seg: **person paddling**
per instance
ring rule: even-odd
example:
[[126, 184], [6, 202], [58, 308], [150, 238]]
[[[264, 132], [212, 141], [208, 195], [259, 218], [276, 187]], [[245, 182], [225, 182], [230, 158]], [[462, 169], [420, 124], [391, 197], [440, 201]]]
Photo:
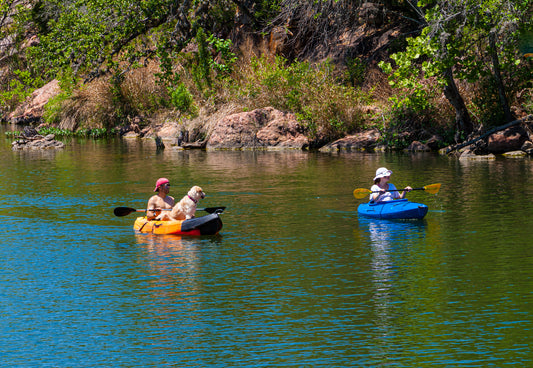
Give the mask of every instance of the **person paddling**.
[[401, 193], [396, 189], [395, 185], [389, 182], [392, 171], [384, 167], [376, 169], [376, 174], [374, 180], [374, 184], [371, 188], [370, 201], [388, 201], [396, 199], [402, 199], [405, 197], [406, 193], [411, 191], [413, 189], [409, 186], [405, 187]]
[[[146, 216], [148, 220], [152, 220], [162, 212], [159, 209], [171, 209], [174, 205], [174, 197], [167, 195], [169, 194], [170, 186], [169, 180], [166, 178], [159, 178], [156, 183], [154, 191], [158, 193], [152, 196], [148, 201], [147, 206]], [[158, 209], [158, 210], [153, 211], [153, 209]]]

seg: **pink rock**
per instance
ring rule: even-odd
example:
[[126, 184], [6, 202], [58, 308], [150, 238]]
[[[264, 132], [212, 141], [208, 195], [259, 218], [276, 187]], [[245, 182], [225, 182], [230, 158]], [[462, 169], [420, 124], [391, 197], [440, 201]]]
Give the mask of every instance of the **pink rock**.
[[527, 139], [527, 133], [522, 126], [513, 126], [501, 131], [497, 132], [489, 136], [488, 140], [487, 149], [489, 152], [497, 154], [511, 151], [520, 150], [522, 146]]
[[39, 119], [42, 115], [44, 111], [44, 107], [52, 97], [56, 96], [61, 91], [58, 80], [55, 79], [44, 86], [34, 91], [28, 99], [7, 117], [12, 122], [23, 123], [26, 121], [32, 122]]
[[215, 125], [207, 143], [207, 148], [214, 149], [270, 148], [294, 148], [301, 149], [306, 148], [309, 144], [309, 140], [305, 134], [305, 128], [298, 123], [294, 114], [282, 112], [271, 107], [261, 109], [257, 109], [250, 112], [245, 112], [233, 114], [225, 117], [218, 121]]

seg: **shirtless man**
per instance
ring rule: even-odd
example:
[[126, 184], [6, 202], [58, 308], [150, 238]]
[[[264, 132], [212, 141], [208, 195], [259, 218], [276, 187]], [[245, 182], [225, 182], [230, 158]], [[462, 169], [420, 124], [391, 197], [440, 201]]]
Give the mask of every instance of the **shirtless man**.
[[166, 178], [159, 178], [156, 183], [156, 186], [154, 190], [157, 194], [152, 196], [149, 200], [147, 206], [147, 219], [152, 220], [162, 212], [160, 211], [149, 211], [152, 209], [171, 209], [174, 205], [174, 198], [168, 195], [170, 187], [169, 180]]

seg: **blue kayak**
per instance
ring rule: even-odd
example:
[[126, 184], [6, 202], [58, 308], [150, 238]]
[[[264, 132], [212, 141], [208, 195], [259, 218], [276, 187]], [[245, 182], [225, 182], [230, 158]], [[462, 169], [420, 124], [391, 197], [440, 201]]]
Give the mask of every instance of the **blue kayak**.
[[412, 202], [406, 199], [398, 199], [400, 200], [395, 200], [383, 202], [371, 202], [360, 204], [358, 207], [358, 214], [367, 217], [379, 219], [422, 219], [428, 211], [428, 207], [424, 204], [420, 203]]

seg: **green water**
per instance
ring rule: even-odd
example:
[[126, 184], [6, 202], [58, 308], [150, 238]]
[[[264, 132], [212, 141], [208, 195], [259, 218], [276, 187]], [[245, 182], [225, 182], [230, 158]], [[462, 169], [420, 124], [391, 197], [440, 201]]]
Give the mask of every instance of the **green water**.
[[[157, 154], [153, 142], [111, 140], [106, 142], [70, 141], [62, 151], [13, 152], [3, 134], [0, 138], [0, 215], [3, 225], [0, 240], [0, 365], [8, 367], [249, 367], [254, 366], [275, 367], [529, 367], [533, 365], [532, 336], [533, 203], [533, 163], [530, 159], [463, 162], [431, 154], [381, 154], [356, 153], [335, 155], [303, 152], [215, 152], [166, 150]], [[179, 198], [193, 185], [200, 185], [208, 195], [199, 206], [226, 206], [221, 234], [213, 237], [183, 237], [136, 234], [132, 228], [135, 215], [114, 217], [114, 206], [144, 208], [158, 176], [170, 178], [172, 195]], [[418, 187], [434, 183], [443, 184], [438, 195], [412, 191], [408, 198], [430, 206], [425, 220], [418, 222], [385, 222], [358, 218], [353, 190], [360, 187], [369, 188], [376, 168], [382, 166], [394, 170], [391, 181], [398, 186]]]

